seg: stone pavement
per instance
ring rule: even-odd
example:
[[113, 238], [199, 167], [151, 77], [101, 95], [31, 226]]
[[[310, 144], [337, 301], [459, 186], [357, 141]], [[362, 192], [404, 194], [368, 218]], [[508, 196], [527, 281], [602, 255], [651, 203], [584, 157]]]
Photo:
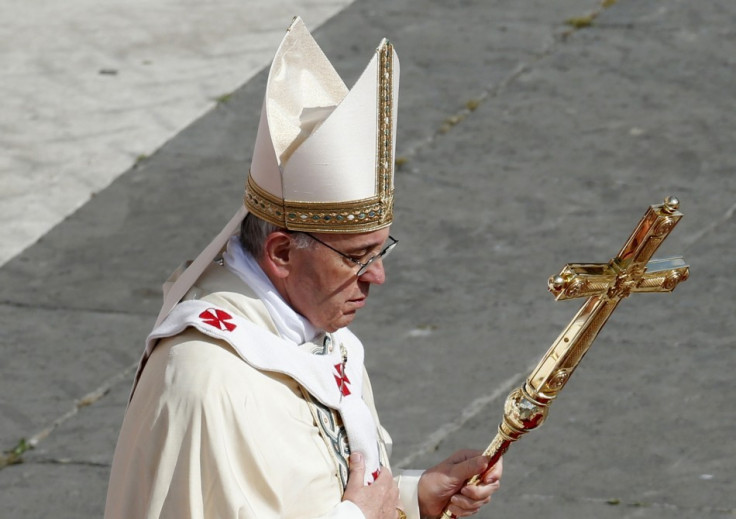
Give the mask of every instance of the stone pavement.
[[[546, 425], [521, 439], [507, 454], [502, 489], [479, 518], [723, 518], [736, 516], [734, 443], [736, 408], [728, 389], [736, 359], [735, 278], [732, 274], [736, 191], [734, 69], [736, 62], [736, 5], [726, 0], [621, 0], [604, 4], [591, 0], [468, 0], [463, 2], [358, 0], [314, 32], [348, 85], [357, 77], [382, 35], [391, 37], [402, 61], [395, 234], [402, 242], [387, 264], [389, 284], [377, 290], [352, 329], [363, 339], [382, 420], [395, 437], [394, 464], [423, 468], [461, 447], [484, 448], [494, 433], [507, 391], [519, 384], [577, 309], [578, 302], [554, 303], [546, 291], [546, 278], [571, 261], [605, 262], [621, 247], [646, 207], [674, 193], [686, 215], [657, 256], [684, 254], [691, 266], [691, 279], [672, 294], [636, 295], [623, 302], [552, 409]], [[142, 160], [32, 246], [0, 268], [0, 451], [18, 446], [21, 438], [36, 439], [35, 448], [22, 453], [23, 462], [0, 469], [0, 518], [88, 518], [101, 516], [109, 467], [130, 384], [131, 370], [158, 308], [160, 283], [182, 259], [193, 257], [220, 228], [238, 204], [254, 138], [265, 77], [261, 72], [150, 156]]]

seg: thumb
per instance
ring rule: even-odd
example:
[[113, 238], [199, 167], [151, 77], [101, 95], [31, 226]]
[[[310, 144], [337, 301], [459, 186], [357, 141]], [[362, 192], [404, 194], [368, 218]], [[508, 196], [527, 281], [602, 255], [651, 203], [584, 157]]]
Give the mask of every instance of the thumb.
[[364, 456], [359, 452], [355, 452], [350, 455], [349, 460], [349, 472], [348, 481], [346, 486], [346, 490], [354, 488], [359, 488], [364, 486], [364, 481], [365, 465]]

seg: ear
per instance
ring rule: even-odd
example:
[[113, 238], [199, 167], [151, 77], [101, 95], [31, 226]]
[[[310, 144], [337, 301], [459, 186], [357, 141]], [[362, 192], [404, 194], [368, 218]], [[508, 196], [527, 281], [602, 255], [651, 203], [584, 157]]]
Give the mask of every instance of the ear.
[[282, 279], [288, 276], [291, 269], [292, 251], [292, 239], [290, 235], [282, 231], [277, 231], [268, 235], [265, 241], [263, 251], [263, 256], [259, 262], [262, 268], [269, 278], [275, 278]]

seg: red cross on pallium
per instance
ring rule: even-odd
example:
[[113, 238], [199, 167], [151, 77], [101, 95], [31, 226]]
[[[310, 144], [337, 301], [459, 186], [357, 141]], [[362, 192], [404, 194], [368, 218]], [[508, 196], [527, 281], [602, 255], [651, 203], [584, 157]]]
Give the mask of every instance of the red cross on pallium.
[[347, 384], [350, 384], [350, 380], [344, 372], [343, 364], [336, 364], [334, 367], [337, 372], [334, 376], [336, 382], [343, 396], [347, 396], [351, 394]]
[[210, 308], [201, 313], [199, 316], [205, 324], [207, 324], [224, 331], [233, 331], [236, 327], [236, 325], [228, 321], [233, 320], [232, 316], [226, 312], [218, 309]]

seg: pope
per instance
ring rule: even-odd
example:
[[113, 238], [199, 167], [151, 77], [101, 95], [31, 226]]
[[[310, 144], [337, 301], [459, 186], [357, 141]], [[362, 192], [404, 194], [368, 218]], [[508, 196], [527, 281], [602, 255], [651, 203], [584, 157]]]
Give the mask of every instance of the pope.
[[400, 518], [439, 517], [447, 506], [455, 517], [475, 514], [499, 487], [502, 469], [498, 462], [478, 485], [466, 485], [467, 479], [486, 470], [489, 460], [476, 451], [458, 451], [443, 462], [424, 471], [391, 471], [389, 459], [392, 443], [377, 415], [361, 342], [347, 327], [367, 301], [371, 287], [386, 282], [383, 262], [399, 243], [389, 232], [393, 218], [395, 145], [399, 65], [393, 46], [384, 39], [353, 88], [347, 88], [299, 18], [294, 19], [279, 47], [271, 66], [243, 204], [222, 231], [193, 262], [177, 270], [164, 285], [164, 303], [141, 360], [115, 452], [107, 496], [105, 518]]

